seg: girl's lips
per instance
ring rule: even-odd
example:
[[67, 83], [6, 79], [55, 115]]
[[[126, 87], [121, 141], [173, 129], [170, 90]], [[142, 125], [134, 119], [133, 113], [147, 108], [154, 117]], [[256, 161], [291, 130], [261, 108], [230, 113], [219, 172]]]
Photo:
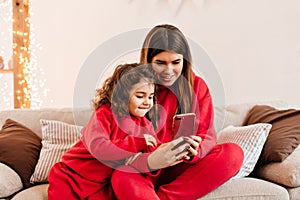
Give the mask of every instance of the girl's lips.
[[140, 109], [149, 109], [149, 107], [137, 107]]

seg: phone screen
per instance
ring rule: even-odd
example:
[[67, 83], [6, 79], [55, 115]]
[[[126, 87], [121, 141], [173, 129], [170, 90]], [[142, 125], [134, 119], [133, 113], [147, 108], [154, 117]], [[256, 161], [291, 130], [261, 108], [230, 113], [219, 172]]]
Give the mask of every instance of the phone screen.
[[173, 119], [173, 129], [174, 139], [175, 139], [182, 136], [187, 136], [194, 135], [195, 121], [195, 113], [187, 113], [183, 114], [179, 114], [174, 116]]

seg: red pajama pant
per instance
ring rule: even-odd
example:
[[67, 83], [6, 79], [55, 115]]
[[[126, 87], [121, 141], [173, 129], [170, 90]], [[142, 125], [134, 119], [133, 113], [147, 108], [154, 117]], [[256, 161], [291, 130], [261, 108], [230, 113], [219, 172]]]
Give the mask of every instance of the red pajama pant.
[[[115, 194], [119, 200], [157, 200], [194, 200], [210, 192], [227, 181], [239, 171], [243, 161], [243, 152], [240, 147], [232, 143], [217, 144], [207, 156], [206, 156], [197, 163], [193, 164], [183, 163], [164, 169], [156, 176], [149, 176], [140, 173], [135, 169], [129, 166], [122, 166], [120, 170], [115, 170], [112, 177], [112, 186]], [[129, 174], [128, 171], [134, 172]]]
[[101, 183], [101, 182], [90, 181], [83, 177], [82, 177], [75, 172], [70, 169], [62, 162], [57, 162], [52, 168], [50, 172], [49, 178], [48, 199], [51, 200], [107, 200], [111, 200], [115, 199], [111, 186], [109, 181]]

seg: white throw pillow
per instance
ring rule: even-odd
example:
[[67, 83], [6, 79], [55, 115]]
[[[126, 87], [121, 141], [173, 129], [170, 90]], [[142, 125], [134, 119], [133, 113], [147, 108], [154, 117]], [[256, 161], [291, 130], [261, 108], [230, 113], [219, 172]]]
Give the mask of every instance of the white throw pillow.
[[23, 187], [23, 185], [21, 179], [17, 173], [12, 169], [8, 166], [2, 163], [0, 163], [0, 198], [4, 198], [9, 196], [22, 189]]
[[59, 121], [41, 119], [40, 121], [42, 128], [42, 147], [39, 159], [34, 172], [30, 179], [31, 183], [44, 182], [48, 182], [48, 175], [51, 168], [55, 163], [61, 161], [63, 154], [73, 146], [79, 140], [81, 136], [80, 131], [82, 127], [80, 126], [73, 125]]
[[243, 149], [244, 153], [244, 160], [241, 168], [237, 175], [232, 178], [233, 179], [248, 176], [253, 170], [258, 160], [262, 150], [272, 126], [271, 124], [263, 123], [258, 123], [253, 125], [243, 126], [233, 126], [231, 125], [225, 128], [218, 133], [218, 143], [232, 142], [237, 144]]

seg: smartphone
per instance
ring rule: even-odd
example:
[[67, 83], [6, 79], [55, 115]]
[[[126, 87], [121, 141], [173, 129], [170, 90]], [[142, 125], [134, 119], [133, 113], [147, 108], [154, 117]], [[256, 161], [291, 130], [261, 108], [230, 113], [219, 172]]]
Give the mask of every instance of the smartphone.
[[174, 137], [173, 138], [175, 139], [182, 136], [187, 136], [194, 135], [195, 123], [195, 113], [185, 113], [183, 114], [179, 114], [174, 116], [173, 119], [173, 133]]

